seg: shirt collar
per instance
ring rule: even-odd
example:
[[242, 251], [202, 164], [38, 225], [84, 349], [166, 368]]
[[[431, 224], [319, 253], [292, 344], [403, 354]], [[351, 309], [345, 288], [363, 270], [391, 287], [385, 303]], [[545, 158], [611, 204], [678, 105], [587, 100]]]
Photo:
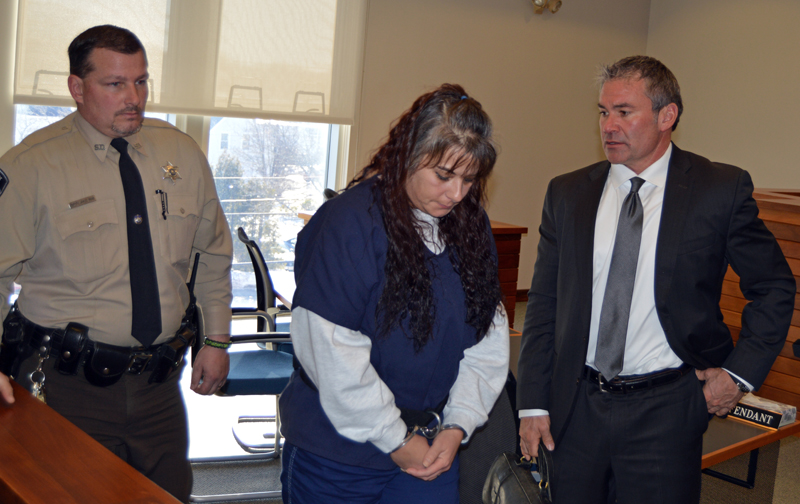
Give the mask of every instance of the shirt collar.
[[612, 164], [609, 176], [611, 184], [616, 188], [620, 187], [632, 178], [637, 176], [643, 179], [650, 184], [660, 187], [665, 186], [672, 149], [671, 141], [664, 154], [640, 174], [636, 174], [626, 166], [621, 164]]
[[[78, 112], [76, 115], [75, 123], [76, 127], [88, 144], [93, 150], [99, 161], [103, 162], [107, 155], [109, 149], [114, 150], [110, 145], [112, 139], [99, 131], [93, 126]], [[129, 144], [142, 155], [146, 155], [142, 149], [142, 143], [138, 132], [124, 138]]]

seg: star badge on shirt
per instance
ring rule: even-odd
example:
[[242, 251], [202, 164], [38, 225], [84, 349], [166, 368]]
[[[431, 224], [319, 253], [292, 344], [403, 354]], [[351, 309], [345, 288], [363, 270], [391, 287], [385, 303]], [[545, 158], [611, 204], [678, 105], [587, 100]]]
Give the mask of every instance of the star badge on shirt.
[[174, 186], [176, 180], [182, 179], [178, 171], [178, 167], [173, 165], [168, 160], [167, 165], [161, 167], [164, 172], [163, 180], [169, 179]]

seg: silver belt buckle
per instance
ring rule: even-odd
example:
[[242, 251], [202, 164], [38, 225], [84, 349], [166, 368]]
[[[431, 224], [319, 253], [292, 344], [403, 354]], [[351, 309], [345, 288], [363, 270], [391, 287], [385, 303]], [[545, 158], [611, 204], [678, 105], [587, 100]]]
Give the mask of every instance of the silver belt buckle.
[[127, 370], [127, 372], [137, 375], [141, 375], [144, 370], [151, 359], [152, 359], [153, 355], [152, 353], [143, 352], [132, 354]]
[[609, 390], [604, 388], [604, 384], [608, 386], [608, 381], [604, 378], [602, 373], [598, 371], [598, 382], [599, 388], [602, 393], [607, 393], [611, 392]]

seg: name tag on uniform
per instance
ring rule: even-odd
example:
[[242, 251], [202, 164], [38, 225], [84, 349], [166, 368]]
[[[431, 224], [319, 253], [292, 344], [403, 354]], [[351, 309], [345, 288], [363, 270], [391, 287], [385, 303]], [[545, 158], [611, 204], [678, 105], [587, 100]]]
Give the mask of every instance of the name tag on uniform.
[[69, 208], [72, 209], [91, 203], [96, 201], [96, 199], [94, 195], [89, 196], [69, 203]]

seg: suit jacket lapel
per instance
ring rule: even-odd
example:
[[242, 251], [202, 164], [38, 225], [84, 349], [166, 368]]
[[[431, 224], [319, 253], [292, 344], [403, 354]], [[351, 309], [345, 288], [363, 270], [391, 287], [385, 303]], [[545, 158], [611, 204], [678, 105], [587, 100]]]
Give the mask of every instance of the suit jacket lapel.
[[673, 144], [673, 150], [669, 164], [659, 229], [656, 254], [655, 301], [664, 329], [669, 332], [663, 319], [665, 305], [673, 277], [678, 248], [680, 244], [693, 187], [693, 181], [691, 175], [691, 164], [687, 156]]
[[593, 278], [593, 258], [596, 218], [600, 201], [610, 168], [610, 162], [600, 162], [594, 169], [590, 170], [586, 186], [576, 193], [578, 198], [575, 210], [575, 255], [577, 259], [576, 270], [576, 281], [583, 298], [582, 302], [587, 315], [583, 324], [586, 334], [588, 334], [591, 312], [591, 302]]

